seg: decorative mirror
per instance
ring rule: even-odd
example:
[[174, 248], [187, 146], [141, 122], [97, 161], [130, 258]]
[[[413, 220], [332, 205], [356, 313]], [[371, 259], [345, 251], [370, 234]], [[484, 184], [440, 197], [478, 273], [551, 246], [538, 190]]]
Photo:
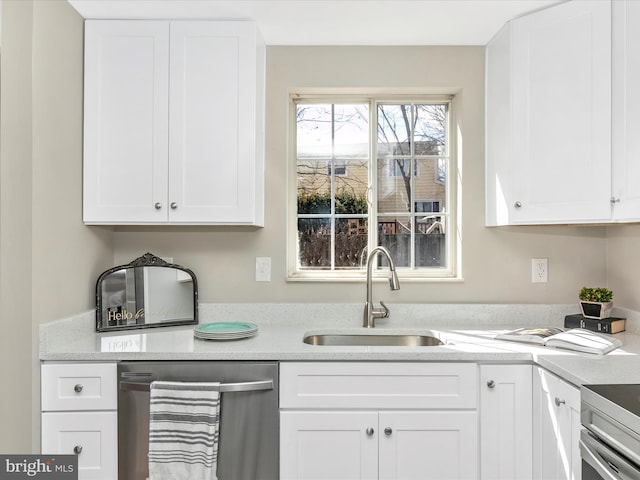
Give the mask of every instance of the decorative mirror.
[[115, 267], [103, 272], [98, 278], [96, 286], [96, 331], [106, 331], [191, 324], [198, 324], [198, 301], [197, 280], [195, 275], [190, 269], [170, 263], [147, 252], [129, 264]]

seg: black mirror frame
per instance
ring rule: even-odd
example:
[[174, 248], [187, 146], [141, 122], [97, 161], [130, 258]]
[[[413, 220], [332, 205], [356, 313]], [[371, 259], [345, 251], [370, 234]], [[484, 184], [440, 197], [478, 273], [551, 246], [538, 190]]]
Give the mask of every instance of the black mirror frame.
[[[97, 280], [95, 289], [96, 295], [96, 331], [101, 332], [160, 327], [182, 325], [198, 324], [198, 292], [197, 279], [195, 273], [191, 270], [180, 265], [169, 263], [162, 259], [148, 252], [137, 258], [128, 264], [114, 267], [107, 270], [100, 275]], [[103, 279], [114, 272], [125, 269], [136, 267], [160, 267], [171, 268], [182, 271], [190, 276], [193, 284], [193, 288], [194, 316], [193, 320], [186, 320], [166, 321], [158, 323], [130, 325], [126, 325], [106, 326], [102, 324], [102, 300], [101, 287]]]

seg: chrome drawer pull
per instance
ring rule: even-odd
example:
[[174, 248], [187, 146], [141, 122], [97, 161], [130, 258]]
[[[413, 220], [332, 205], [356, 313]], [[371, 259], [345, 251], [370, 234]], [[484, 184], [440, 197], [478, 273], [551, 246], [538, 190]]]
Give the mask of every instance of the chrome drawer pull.
[[560, 398], [556, 397], [555, 398], [555, 405], [559, 407], [561, 405], [566, 403], [565, 400], [561, 400]]
[[76, 445], [73, 450], [74, 454], [78, 455], [82, 453], [83, 447], [79, 445]]
[[77, 393], [81, 393], [83, 389], [83, 385], [81, 384], [76, 384], [74, 387], [74, 391]]

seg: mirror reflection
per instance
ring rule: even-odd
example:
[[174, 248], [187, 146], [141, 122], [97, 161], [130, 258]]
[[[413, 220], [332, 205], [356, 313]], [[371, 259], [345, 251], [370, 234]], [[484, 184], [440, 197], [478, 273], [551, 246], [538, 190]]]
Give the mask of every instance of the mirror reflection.
[[129, 264], [113, 268], [105, 272], [99, 277], [96, 288], [97, 307], [97, 331], [197, 323], [197, 284], [195, 274], [187, 268], [169, 263], [149, 253], [148, 253]]

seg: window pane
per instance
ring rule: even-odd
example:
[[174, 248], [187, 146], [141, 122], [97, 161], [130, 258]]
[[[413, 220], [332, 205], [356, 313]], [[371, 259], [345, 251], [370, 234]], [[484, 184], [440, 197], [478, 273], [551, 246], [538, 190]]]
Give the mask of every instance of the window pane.
[[329, 214], [331, 211], [331, 177], [328, 173], [330, 162], [309, 159], [307, 160], [299, 160], [297, 164], [297, 182], [298, 186], [297, 193], [298, 214]]
[[[409, 217], [378, 217], [378, 244], [386, 247], [389, 251], [394, 261], [396, 267], [406, 267], [410, 266], [411, 244], [411, 230]], [[378, 265], [386, 265], [386, 261], [384, 261]]]
[[302, 158], [320, 157], [329, 158], [332, 153], [332, 108], [330, 104], [327, 105], [298, 105], [296, 113], [297, 115], [297, 131], [296, 135], [297, 157]]
[[334, 149], [333, 154], [335, 157], [350, 158], [367, 158], [369, 155], [369, 109], [367, 105], [334, 105]]
[[401, 212], [406, 212], [410, 211], [411, 200], [411, 178], [410, 174], [411, 168], [411, 160], [407, 159], [388, 157], [379, 158], [378, 163], [377, 175], [378, 191], [378, 211], [382, 213]]
[[315, 269], [328, 269], [331, 265], [331, 223], [328, 218], [308, 219], [298, 219], [298, 262], [301, 267]]
[[367, 194], [368, 180], [368, 160], [352, 160], [341, 163], [345, 166], [345, 175], [337, 176], [339, 166], [336, 169], [336, 176], [334, 177], [335, 187], [335, 214], [366, 214], [368, 211]]
[[368, 240], [368, 222], [366, 218], [341, 218], [336, 220], [335, 263], [336, 268], [346, 269], [350, 268], [357, 269], [366, 264], [366, 252]]
[[446, 149], [447, 105], [416, 105], [416, 119], [414, 135], [415, 143], [415, 155], [446, 155]]
[[415, 243], [416, 267], [446, 267], [446, 240], [444, 230], [444, 218], [442, 218], [426, 225], [416, 222]]
[[378, 105], [378, 142], [377, 147], [378, 155], [410, 155], [411, 121], [411, 105]]
[[414, 179], [414, 197], [415, 212], [437, 212], [446, 211], [446, 185], [438, 180], [441, 162], [437, 159], [422, 159], [416, 161], [420, 175]]

